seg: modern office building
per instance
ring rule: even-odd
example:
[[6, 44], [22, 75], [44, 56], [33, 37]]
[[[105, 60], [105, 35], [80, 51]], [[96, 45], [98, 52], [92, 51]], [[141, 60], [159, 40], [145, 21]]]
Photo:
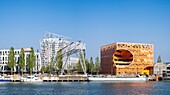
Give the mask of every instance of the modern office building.
[[52, 33], [48, 33], [44, 35], [40, 42], [40, 47], [41, 57], [42, 65], [46, 66], [47, 65], [48, 65], [52, 58], [53, 56], [54, 58], [54, 62], [56, 59], [57, 53], [59, 49], [61, 49], [69, 44], [69, 43], [66, 39], [68, 38], [57, 34]]
[[156, 63], [154, 66], [154, 73], [155, 75], [159, 75], [162, 76], [163, 74], [163, 73], [167, 71], [167, 64], [163, 63]]
[[170, 62], [169, 62], [164, 63], [166, 64], [166, 75], [170, 77]]
[[165, 62], [167, 63], [156, 63], [154, 66], [154, 74], [159, 76], [162, 77], [166, 76], [170, 77], [170, 62]]
[[[85, 55], [81, 55], [83, 54], [83, 50], [85, 50], [85, 44], [80, 41], [76, 42], [72, 42], [68, 41], [69, 38], [64, 36], [52, 33], [48, 33], [44, 35], [40, 42], [40, 46], [41, 56], [42, 66], [46, 66], [50, 63], [52, 58], [55, 58], [53, 59], [55, 64], [56, 64], [56, 63], [58, 52], [61, 48], [62, 54], [62, 58], [63, 64], [61, 72], [63, 75], [64, 71], [65, 70], [66, 70], [68, 66], [71, 66], [73, 69], [76, 65], [76, 63], [78, 63], [79, 58]], [[83, 65], [82, 67], [84, 72], [85, 72], [85, 68], [86, 70], [84, 63], [85, 65], [85, 60], [84, 60], [82, 61], [81, 61]], [[75, 55], [77, 56], [74, 56]]]
[[130, 75], [133, 74], [137, 74], [141, 73], [143, 74], [145, 73], [149, 75], [153, 74], [154, 56], [154, 46], [153, 44], [149, 44], [133, 43], [120, 42], [116, 42], [116, 43], [109, 44], [101, 47], [101, 73], [106, 74], [111, 74], [115, 75], [122, 74], [126, 74]]
[[[8, 49], [3, 49], [5, 50], [0, 50], [0, 72], [3, 73], [9, 73], [10, 71], [10, 67], [9, 69], [7, 63], [8, 65], [8, 55], [10, 50]], [[36, 52], [35, 51], [36, 63], [34, 69], [33, 67], [33, 72], [39, 72], [41, 68], [41, 62], [40, 53]], [[20, 49], [14, 49], [15, 58], [16, 62], [16, 66], [14, 68], [14, 72], [15, 72], [19, 73], [20, 71], [19, 61]], [[27, 57], [30, 53], [30, 50], [32, 49], [28, 48], [24, 48], [25, 58], [25, 66], [24, 71], [25, 73], [30, 71], [28, 69], [27, 66]]]

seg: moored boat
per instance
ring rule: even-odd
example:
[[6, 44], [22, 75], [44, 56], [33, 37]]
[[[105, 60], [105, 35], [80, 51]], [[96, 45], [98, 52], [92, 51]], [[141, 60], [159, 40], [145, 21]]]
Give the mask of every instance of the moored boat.
[[113, 76], [115, 77], [112, 76], [110, 77], [88, 77], [88, 80], [94, 82], [145, 82], [149, 81], [149, 78], [145, 76], [141, 76], [131, 77], [119, 77]]
[[31, 75], [29, 76], [28, 76], [25, 78], [21, 78], [21, 82], [43, 82], [43, 80], [38, 77]]
[[11, 78], [9, 77], [1, 76], [0, 74], [0, 82], [11, 82]]

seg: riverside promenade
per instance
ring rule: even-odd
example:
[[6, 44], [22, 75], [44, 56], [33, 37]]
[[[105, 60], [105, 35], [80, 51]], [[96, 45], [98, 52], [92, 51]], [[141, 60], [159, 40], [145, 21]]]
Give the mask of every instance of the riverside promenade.
[[[89, 81], [87, 76], [85, 75], [61, 75], [57, 76], [53, 75], [49, 76], [50, 75], [46, 76], [48, 75], [45, 76], [41, 75], [37, 78], [43, 81], [44, 82], [88, 82]], [[25, 77], [26, 78], [28, 77], [26, 76], [22, 76], [24, 77], [16, 75], [11, 75], [10, 78], [12, 82], [21, 82], [21, 78]], [[154, 76], [149, 76], [149, 81], [156, 81], [156, 77]]]

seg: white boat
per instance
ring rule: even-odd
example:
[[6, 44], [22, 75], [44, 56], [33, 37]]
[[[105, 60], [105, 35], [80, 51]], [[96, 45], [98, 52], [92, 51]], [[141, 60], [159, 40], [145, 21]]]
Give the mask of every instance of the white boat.
[[0, 82], [11, 82], [11, 78], [9, 77], [5, 77], [0, 75]]
[[145, 76], [140, 76], [136, 77], [88, 77], [88, 80], [94, 82], [144, 82], [149, 81], [149, 78]]
[[25, 78], [21, 78], [21, 82], [43, 82], [43, 80], [38, 77], [31, 75], [32, 76], [28, 76]]

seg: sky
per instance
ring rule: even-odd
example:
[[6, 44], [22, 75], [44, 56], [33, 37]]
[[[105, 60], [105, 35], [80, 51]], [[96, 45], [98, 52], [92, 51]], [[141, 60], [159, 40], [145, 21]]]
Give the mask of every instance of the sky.
[[40, 49], [40, 40], [47, 32], [51, 32], [57, 34], [63, 35], [71, 38], [70, 41], [76, 41], [80, 40], [86, 44], [86, 52], [87, 58], [93, 57], [94, 60], [98, 55], [100, 58], [100, 47], [104, 45], [116, 42], [126, 42], [139, 43], [154, 44], [154, 61], [156, 62], [159, 55], [160, 55], [163, 62], [170, 62], [170, 38], [170, 0], [0, 0], [0, 49], [9, 49], [12, 45], [15, 49], [19, 49], [23, 47], [34, 47], [34, 49]]

